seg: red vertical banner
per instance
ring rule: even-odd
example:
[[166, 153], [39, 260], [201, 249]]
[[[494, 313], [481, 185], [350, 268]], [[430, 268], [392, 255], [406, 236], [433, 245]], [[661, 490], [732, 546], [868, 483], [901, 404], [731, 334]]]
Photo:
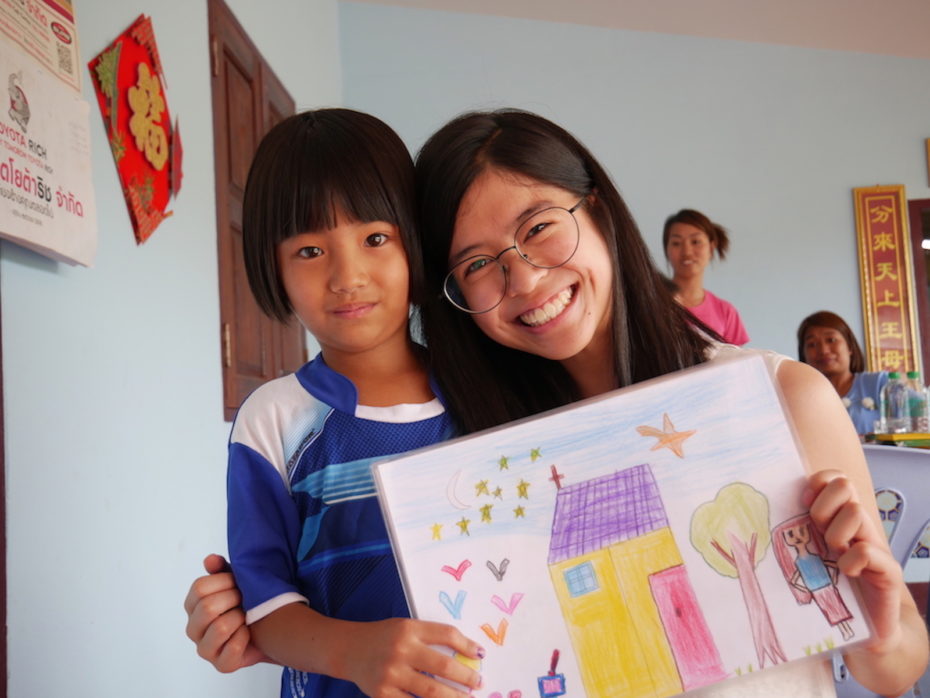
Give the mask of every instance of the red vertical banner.
[[913, 283], [905, 190], [903, 185], [854, 188], [854, 196], [867, 362], [869, 370], [907, 371], [920, 369], [920, 353], [916, 330], [913, 293]]

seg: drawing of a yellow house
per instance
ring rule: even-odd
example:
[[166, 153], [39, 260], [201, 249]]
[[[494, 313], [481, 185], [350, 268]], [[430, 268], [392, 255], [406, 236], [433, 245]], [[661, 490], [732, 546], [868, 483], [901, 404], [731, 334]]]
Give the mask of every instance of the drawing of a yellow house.
[[557, 493], [548, 561], [550, 573], [571, 640], [587, 696], [668, 697], [727, 677], [714, 642], [694, 593], [676, 543], [672, 535], [657, 485], [649, 465], [642, 465], [562, 488]]

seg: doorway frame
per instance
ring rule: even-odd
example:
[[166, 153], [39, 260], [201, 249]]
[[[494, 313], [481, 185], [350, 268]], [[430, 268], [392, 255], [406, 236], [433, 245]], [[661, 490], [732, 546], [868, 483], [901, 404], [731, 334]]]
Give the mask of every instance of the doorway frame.
[[930, 211], [930, 199], [916, 199], [907, 201], [907, 206], [911, 245], [913, 273], [913, 294], [916, 298], [917, 327], [920, 344], [920, 354], [922, 366], [922, 380], [926, 384], [930, 378], [930, 298], [928, 298], [928, 277], [924, 260], [926, 252], [922, 247], [923, 237], [922, 217], [925, 211]]

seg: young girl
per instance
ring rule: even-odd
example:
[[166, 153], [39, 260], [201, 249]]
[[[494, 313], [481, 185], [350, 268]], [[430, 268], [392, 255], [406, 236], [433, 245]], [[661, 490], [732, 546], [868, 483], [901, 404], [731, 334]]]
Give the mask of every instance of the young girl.
[[[557, 125], [531, 113], [508, 111], [462, 115], [442, 128], [424, 146], [417, 161], [422, 241], [427, 283], [422, 316], [432, 362], [452, 413], [465, 431], [483, 428], [703, 362], [727, 351], [699, 334], [661, 280], [631, 216], [606, 172], [580, 143]], [[847, 654], [848, 665], [861, 684], [890, 695], [904, 691], [920, 675], [927, 660], [926, 632], [882, 533], [861, 448], [835, 392], [815, 370], [784, 358], [765, 354], [785, 399], [812, 470], [804, 505], [834, 552], [841, 572], [859, 579], [874, 625], [874, 637], [866, 648]], [[232, 581], [226, 574], [198, 579], [188, 596], [189, 633], [207, 658], [218, 658], [238, 627], [233, 620], [216, 628], [230, 604], [206, 611], [209, 598], [235, 599]], [[829, 670], [818, 663], [797, 663], [787, 672], [759, 672], [749, 681], [766, 681], [771, 695], [827, 695], [833, 690]], [[242, 665], [244, 644], [236, 644], [224, 657], [224, 667]], [[745, 695], [746, 679], [721, 685], [720, 694]]]
[[750, 340], [735, 306], [704, 289], [703, 280], [705, 270], [715, 254], [723, 261], [728, 250], [729, 240], [726, 229], [712, 221], [699, 211], [688, 209], [683, 209], [667, 219], [663, 229], [663, 246], [666, 257], [673, 270], [673, 281], [677, 287], [676, 299], [706, 326], [713, 330], [726, 342], [742, 346]]
[[260, 143], [246, 185], [243, 208], [243, 252], [250, 285], [260, 308], [280, 320], [294, 313], [319, 342], [321, 354], [293, 374], [264, 384], [244, 401], [234, 422], [229, 447], [228, 498], [228, 543], [233, 568], [255, 649], [284, 666], [281, 696], [360, 696], [398, 692], [452, 697], [467, 695], [440, 682], [439, 677], [470, 687], [478, 686], [478, 673], [432, 646], [444, 646], [474, 660], [483, 650], [449, 626], [411, 620], [369, 473], [372, 460], [439, 441], [451, 435], [450, 422], [430, 383], [420, 350], [408, 332], [409, 289], [419, 289], [417, 246], [412, 244], [413, 165], [404, 144], [388, 126], [371, 116], [340, 108], [298, 114], [276, 125]]

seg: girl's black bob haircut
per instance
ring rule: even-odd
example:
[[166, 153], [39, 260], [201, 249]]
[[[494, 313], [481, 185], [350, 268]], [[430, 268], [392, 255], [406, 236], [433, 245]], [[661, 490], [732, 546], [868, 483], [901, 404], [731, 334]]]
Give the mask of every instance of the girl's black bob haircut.
[[276, 251], [279, 242], [301, 232], [330, 229], [336, 225], [337, 211], [357, 222], [385, 221], [398, 226], [409, 265], [411, 302], [417, 305], [421, 296], [421, 257], [415, 235], [415, 207], [414, 170], [411, 156], [399, 136], [385, 123], [371, 115], [343, 108], [328, 108], [304, 112], [288, 117], [273, 127], [260, 142], [250, 168], [243, 198], [242, 232], [244, 261], [250, 287], [260, 308], [269, 316], [284, 321], [291, 315], [293, 308], [280, 280]]

